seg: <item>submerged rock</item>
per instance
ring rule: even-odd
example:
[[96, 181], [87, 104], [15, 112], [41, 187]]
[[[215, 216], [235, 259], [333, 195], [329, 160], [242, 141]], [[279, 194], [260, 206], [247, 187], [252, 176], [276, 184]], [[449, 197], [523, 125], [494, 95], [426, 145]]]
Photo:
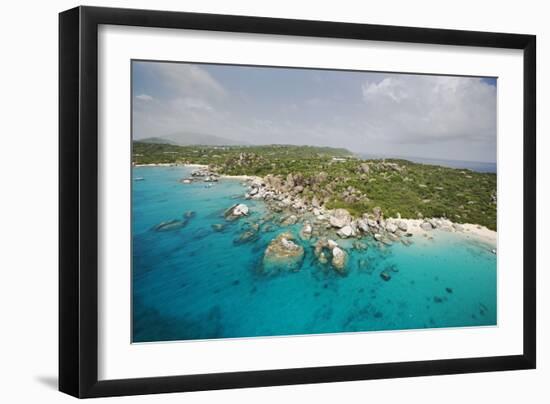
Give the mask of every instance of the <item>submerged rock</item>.
[[389, 232], [388, 237], [378, 233], [377, 233], [373, 235], [373, 236], [375, 240], [385, 245], [390, 246], [394, 243], [388, 238], [390, 236], [397, 237], [397, 239], [399, 239], [398, 237], [390, 233]]
[[281, 213], [283, 211], [283, 207], [280, 204], [276, 203], [270, 203], [269, 205], [268, 203], [268, 208], [273, 212], [277, 213]]
[[387, 236], [389, 240], [394, 241], [399, 241], [400, 239], [401, 238], [397, 235], [393, 233], [388, 233]]
[[358, 269], [363, 271], [368, 269], [369, 265], [368, 266], [368, 261], [365, 259], [359, 259], [357, 265], [358, 265]]
[[328, 263], [328, 259], [325, 253], [323, 252], [321, 252], [318, 257], [319, 264], [320, 263], [324, 265]]
[[391, 279], [391, 275], [389, 271], [387, 270], [385, 270], [380, 273], [380, 277], [385, 281], [389, 281]]
[[251, 230], [256, 231], [256, 232], [260, 230], [260, 224], [258, 223], [246, 223], [245, 225], [249, 227]]
[[368, 245], [365, 243], [361, 241], [354, 241], [353, 244], [353, 248], [360, 251], [363, 251], [368, 249]]
[[286, 271], [296, 271], [300, 269], [304, 256], [304, 251], [303, 247], [294, 242], [294, 237], [289, 233], [282, 233], [270, 242], [264, 253], [263, 262], [263, 267], [265, 272], [270, 273]]
[[405, 246], [409, 246], [413, 244], [413, 242], [409, 239], [407, 239], [403, 238], [402, 240], [401, 238], [401, 243], [405, 245]]
[[322, 253], [324, 248], [329, 248], [328, 245], [328, 240], [325, 238], [319, 238], [315, 244], [314, 255], [319, 259]]
[[195, 229], [192, 233], [192, 235], [193, 239], [198, 240], [202, 239], [210, 235], [211, 234], [209, 230], [206, 228], [200, 227], [202, 228]]
[[190, 219], [196, 216], [196, 212], [192, 211], [186, 211], [185, 213], [184, 211], [183, 217], [186, 219]]
[[241, 244], [257, 240], [258, 238], [258, 230], [254, 229], [255, 228], [251, 228], [243, 232], [236, 238], [233, 241], [234, 244]]
[[184, 227], [187, 223], [187, 221], [178, 220], [178, 219], [168, 221], [159, 223], [153, 227], [153, 230], [160, 232], [167, 231], [171, 231], [179, 229]]
[[290, 215], [286, 217], [284, 217], [281, 221], [281, 225], [286, 226], [293, 225], [297, 223], [298, 219], [296, 215]]
[[273, 225], [269, 224], [266, 224], [261, 228], [262, 232], [266, 233], [271, 232], [275, 230], [275, 227]]
[[333, 268], [340, 273], [344, 273], [348, 260], [348, 256], [346, 252], [334, 241], [329, 239], [324, 238], [320, 238], [315, 244], [315, 248], [314, 253], [318, 261], [322, 264], [326, 264], [330, 261]]
[[391, 265], [385, 269], [389, 270], [387, 271], [395, 272], [395, 273], [399, 272], [399, 270], [397, 266], [395, 265]]
[[212, 224], [212, 229], [217, 232], [220, 232], [224, 230], [226, 225], [225, 224], [215, 223], [217, 224]]

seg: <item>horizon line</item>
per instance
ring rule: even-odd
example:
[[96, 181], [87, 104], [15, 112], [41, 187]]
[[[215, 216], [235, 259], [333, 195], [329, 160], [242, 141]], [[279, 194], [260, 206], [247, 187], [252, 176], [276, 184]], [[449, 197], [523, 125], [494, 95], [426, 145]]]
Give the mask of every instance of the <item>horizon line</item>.
[[[206, 146], [242, 147], [267, 146], [291, 146], [320, 147], [324, 147], [338, 149], [345, 149], [349, 151], [353, 154], [358, 154], [369, 155], [377, 159], [387, 158], [392, 159], [419, 159], [440, 161], [459, 162], [490, 164], [497, 164], [497, 161], [484, 161], [461, 159], [457, 159], [425, 157], [414, 155], [415, 156], [394, 155], [382, 153], [371, 153], [363, 151], [354, 151], [350, 150], [346, 147], [340, 146], [318, 145], [302, 144], [276, 143], [254, 144], [250, 143], [244, 144], [193, 144], [183, 145], [171, 143], [163, 143], [174, 146]], [[151, 136], [143, 138], [137, 139], [132, 138], [132, 141], [140, 141], [155, 138], [162, 139], [164, 136]]]

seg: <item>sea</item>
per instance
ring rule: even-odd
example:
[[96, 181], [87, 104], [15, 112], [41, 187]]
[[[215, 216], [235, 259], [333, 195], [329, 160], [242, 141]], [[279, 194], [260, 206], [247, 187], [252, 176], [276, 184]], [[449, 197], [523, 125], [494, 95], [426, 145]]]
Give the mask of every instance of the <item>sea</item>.
[[461, 160], [450, 160], [416, 157], [402, 157], [397, 156], [391, 157], [381, 155], [369, 154], [361, 154], [360, 157], [367, 159], [375, 159], [388, 158], [403, 159], [422, 164], [443, 166], [444, 167], [459, 169], [466, 169], [482, 173], [497, 173], [497, 164], [490, 162], [463, 161]]
[[[132, 339], [134, 343], [232, 338], [300, 335], [436, 328], [493, 326], [497, 324], [497, 256], [491, 251], [494, 247], [461, 234], [433, 230], [431, 239], [419, 236], [412, 236], [413, 245], [408, 246], [398, 243], [383, 247], [366, 238], [367, 251], [353, 249], [351, 240], [337, 240], [349, 255], [346, 275], [341, 275], [329, 267], [319, 265], [314, 257], [312, 241], [296, 240], [305, 248], [305, 258], [299, 271], [267, 276], [262, 270], [262, 257], [269, 242], [282, 232], [289, 231], [297, 236], [302, 225], [281, 226], [275, 220], [263, 223], [256, 238], [239, 243], [239, 237], [255, 223], [259, 223], [268, 213], [263, 202], [244, 199], [245, 185], [240, 179], [223, 179], [211, 186], [203, 182], [183, 184], [178, 181], [190, 175], [191, 167], [133, 167], [132, 200]], [[223, 218], [223, 211], [237, 203], [246, 203], [250, 209], [249, 216], [229, 223]], [[159, 224], [184, 219], [186, 225], [164, 231], [157, 231]], [[384, 271], [391, 276], [386, 281], [379, 275]]]

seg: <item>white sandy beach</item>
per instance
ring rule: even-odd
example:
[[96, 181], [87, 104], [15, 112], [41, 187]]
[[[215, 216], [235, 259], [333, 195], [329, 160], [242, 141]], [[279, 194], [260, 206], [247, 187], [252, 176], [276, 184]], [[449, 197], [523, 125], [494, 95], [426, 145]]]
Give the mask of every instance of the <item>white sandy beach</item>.
[[245, 180], [254, 180], [255, 178], [259, 178], [259, 177], [243, 175], [220, 175], [220, 178], [234, 179]]
[[262, 179], [262, 177], [258, 177], [254, 175], [220, 175], [220, 178], [226, 178], [238, 180], [249, 181], [259, 180], [260, 182]]
[[472, 224], [464, 224], [464, 233], [467, 235], [480, 240], [488, 243], [492, 245], [496, 248], [497, 242], [497, 232], [489, 229], [483, 226]]
[[174, 167], [178, 166], [181, 167], [202, 168], [207, 168], [208, 166], [209, 165], [197, 164], [189, 164], [169, 163], [151, 163], [147, 164], [135, 164], [132, 166], [137, 167]]
[[133, 167], [165, 167], [176, 166], [176, 164], [170, 163], [150, 163], [148, 164], [133, 164]]
[[[168, 167], [172, 166], [175, 167], [202, 168], [208, 168], [208, 165], [202, 164], [194, 164], [190, 163], [186, 164], [164, 163], [152, 163], [148, 164], [135, 164], [134, 167]], [[242, 175], [220, 175], [220, 178], [231, 179], [245, 180], [245, 181], [257, 179], [261, 180], [261, 177], [256, 176]]]
[[[497, 241], [497, 232], [489, 229], [486, 227], [475, 224], [464, 223], [466, 224], [459, 224], [463, 227], [463, 231], [453, 229], [452, 232], [459, 233], [469, 238], [473, 238], [489, 244], [496, 247]], [[395, 220], [400, 220], [406, 222], [408, 226], [408, 232], [409, 232], [416, 236], [423, 236], [431, 234], [434, 230], [424, 230], [419, 226], [425, 221], [422, 219], [392, 219]]]

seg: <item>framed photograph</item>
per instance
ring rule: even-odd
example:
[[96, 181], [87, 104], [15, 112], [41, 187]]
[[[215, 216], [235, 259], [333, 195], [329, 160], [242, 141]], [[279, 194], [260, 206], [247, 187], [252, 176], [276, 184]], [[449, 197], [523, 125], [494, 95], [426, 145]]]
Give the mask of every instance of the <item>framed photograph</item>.
[[173, 12], [80, 7], [60, 13], [60, 120], [60, 256], [59, 390], [79, 398], [478, 372], [535, 368], [535, 264], [535, 161], [536, 39], [528, 35]]

